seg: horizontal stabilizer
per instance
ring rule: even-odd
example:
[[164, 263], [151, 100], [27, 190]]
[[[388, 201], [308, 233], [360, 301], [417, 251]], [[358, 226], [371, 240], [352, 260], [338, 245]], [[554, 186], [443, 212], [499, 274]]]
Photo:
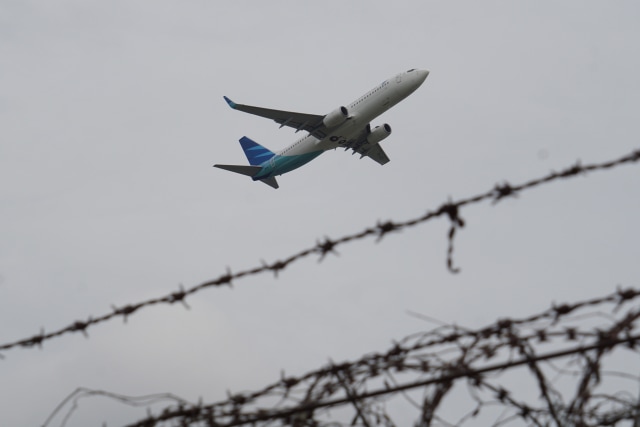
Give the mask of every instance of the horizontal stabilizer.
[[274, 189], [278, 189], [279, 187], [279, 186], [275, 178], [276, 177], [270, 177], [260, 180], [260, 181], [274, 188]]
[[[259, 173], [263, 169], [259, 166], [232, 165], [231, 165], [215, 164], [214, 167], [233, 172], [248, 176], [253, 177]], [[275, 189], [279, 189], [279, 186], [275, 178], [276, 177], [267, 177], [269, 178], [259, 179], [259, 180]]]
[[215, 164], [214, 167], [233, 172], [252, 177], [259, 173], [262, 168], [259, 166], [235, 165], [231, 165]]

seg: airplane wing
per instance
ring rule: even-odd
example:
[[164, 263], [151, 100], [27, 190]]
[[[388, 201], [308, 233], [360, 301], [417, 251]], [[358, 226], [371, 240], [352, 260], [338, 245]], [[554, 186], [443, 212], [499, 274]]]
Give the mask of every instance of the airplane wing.
[[366, 156], [377, 162], [381, 165], [387, 164], [390, 160], [382, 148], [379, 143], [371, 144], [367, 141], [367, 137], [370, 131], [370, 127], [368, 124], [363, 131], [359, 134], [357, 138], [344, 145], [345, 150], [352, 149], [354, 154], [357, 153], [361, 155], [361, 159]]
[[295, 129], [297, 132], [303, 130], [320, 139], [326, 137], [326, 127], [323, 123], [324, 116], [320, 115], [309, 114], [270, 109], [240, 104], [234, 102], [225, 96], [225, 100], [231, 108], [244, 112], [273, 120], [282, 127], [286, 126]]
[[361, 154], [361, 158], [365, 156], [369, 157], [381, 165], [387, 164], [390, 160], [382, 148], [379, 143], [374, 144], [373, 146], [367, 147], [368, 143], [362, 145], [361, 148], [356, 150], [357, 153]]

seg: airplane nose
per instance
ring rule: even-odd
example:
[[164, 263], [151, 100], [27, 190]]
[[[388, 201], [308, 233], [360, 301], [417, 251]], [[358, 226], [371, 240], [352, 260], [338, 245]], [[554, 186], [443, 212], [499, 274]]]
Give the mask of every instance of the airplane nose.
[[416, 73], [418, 78], [419, 84], [422, 84], [425, 80], [429, 74], [429, 70], [416, 70]]

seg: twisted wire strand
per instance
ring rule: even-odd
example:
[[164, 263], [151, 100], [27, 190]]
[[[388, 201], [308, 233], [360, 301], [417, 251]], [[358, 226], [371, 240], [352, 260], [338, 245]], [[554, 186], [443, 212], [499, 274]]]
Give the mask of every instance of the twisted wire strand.
[[[417, 388], [428, 391], [420, 409], [420, 419], [426, 427], [438, 418], [439, 405], [456, 385], [463, 382], [475, 392], [476, 406], [451, 425], [462, 425], [493, 403], [508, 410], [509, 416], [493, 424], [500, 425], [517, 420], [533, 425], [611, 425], [640, 417], [638, 398], [630, 394], [597, 392], [604, 379], [612, 377], [626, 379], [636, 388], [640, 382], [638, 376], [602, 370], [604, 358], [616, 352], [629, 351], [638, 356], [640, 309], [640, 289], [619, 289], [615, 292], [598, 298], [568, 304], [554, 305], [547, 310], [521, 319], [499, 319], [485, 327], [477, 329], [462, 329], [452, 324], [408, 337], [396, 343], [385, 352], [368, 354], [353, 362], [332, 363], [297, 377], [283, 375], [279, 380], [258, 391], [230, 394], [226, 400], [209, 404], [180, 404], [167, 407], [158, 415], [150, 415], [126, 427], [146, 427], [170, 425], [211, 427], [279, 425], [303, 426], [338, 425], [378, 425], [382, 422], [393, 422], [379, 402]], [[509, 390], [496, 382], [509, 372], [521, 367], [528, 368], [542, 398], [533, 403], [518, 399], [516, 390]], [[580, 367], [577, 373], [577, 390], [575, 396], [563, 396], [549, 377], [547, 363], [567, 358]], [[598, 310], [606, 306], [611, 313], [605, 326], [590, 327], [571, 325], [575, 313], [600, 319]], [[328, 422], [328, 410], [339, 407], [353, 409], [353, 423]], [[448, 349], [447, 358], [438, 355]], [[575, 373], [564, 372], [564, 376], [573, 377]], [[540, 328], [540, 320], [548, 322]], [[394, 379], [389, 384], [384, 378]]]
[[460, 208], [490, 199], [494, 204], [505, 198], [517, 195], [526, 190], [556, 181], [594, 172], [608, 170], [622, 165], [635, 163], [640, 160], [640, 148], [617, 159], [584, 165], [579, 162], [559, 172], [553, 171], [546, 175], [517, 185], [511, 185], [506, 181], [483, 193], [454, 201], [448, 201], [436, 209], [428, 211], [424, 214], [408, 220], [379, 222], [375, 225], [354, 233], [335, 239], [325, 238], [314, 245], [275, 262], [262, 264], [254, 267], [236, 272], [227, 269], [226, 273], [215, 278], [186, 289], [181, 285], [178, 290], [166, 295], [118, 307], [113, 306], [111, 312], [96, 317], [92, 316], [85, 320], [77, 320], [62, 328], [46, 333], [44, 328], [36, 335], [0, 345], [0, 351], [6, 351], [19, 347], [41, 347], [44, 342], [65, 335], [78, 332], [87, 336], [87, 330], [91, 327], [121, 317], [125, 321], [141, 309], [157, 305], [181, 303], [186, 306], [186, 298], [205, 289], [224, 286], [231, 286], [233, 282], [243, 278], [271, 272], [277, 275], [293, 263], [316, 254], [321, 261], [339, 246], [369, 237], [376, 237], [376, 243], [391, 232], [411, 228], [437, 218], [444, 216], [450, 220], [451, 226], [448, 236], [447, 266], [453, 274], [460, 270], [453, 266], [453, 244], [456, 230], [465, 226], [459, 214]]

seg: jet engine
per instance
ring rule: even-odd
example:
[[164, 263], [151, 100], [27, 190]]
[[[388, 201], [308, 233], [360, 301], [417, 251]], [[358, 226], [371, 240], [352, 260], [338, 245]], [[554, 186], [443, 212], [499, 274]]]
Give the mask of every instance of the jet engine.
[[386, 123], [380, 126], [377, 126], [371, 131], [367, 137], [367, 141], [372, 145], [374, 145], [386, 138], [391, 134], [391, 126]]
[[348, 111], [346, 107], [342, 106], [326, 115], [323, 119], [323, 123], [326, 127], [331, 128], [339, 125], [343, 123], [348, 117]]

